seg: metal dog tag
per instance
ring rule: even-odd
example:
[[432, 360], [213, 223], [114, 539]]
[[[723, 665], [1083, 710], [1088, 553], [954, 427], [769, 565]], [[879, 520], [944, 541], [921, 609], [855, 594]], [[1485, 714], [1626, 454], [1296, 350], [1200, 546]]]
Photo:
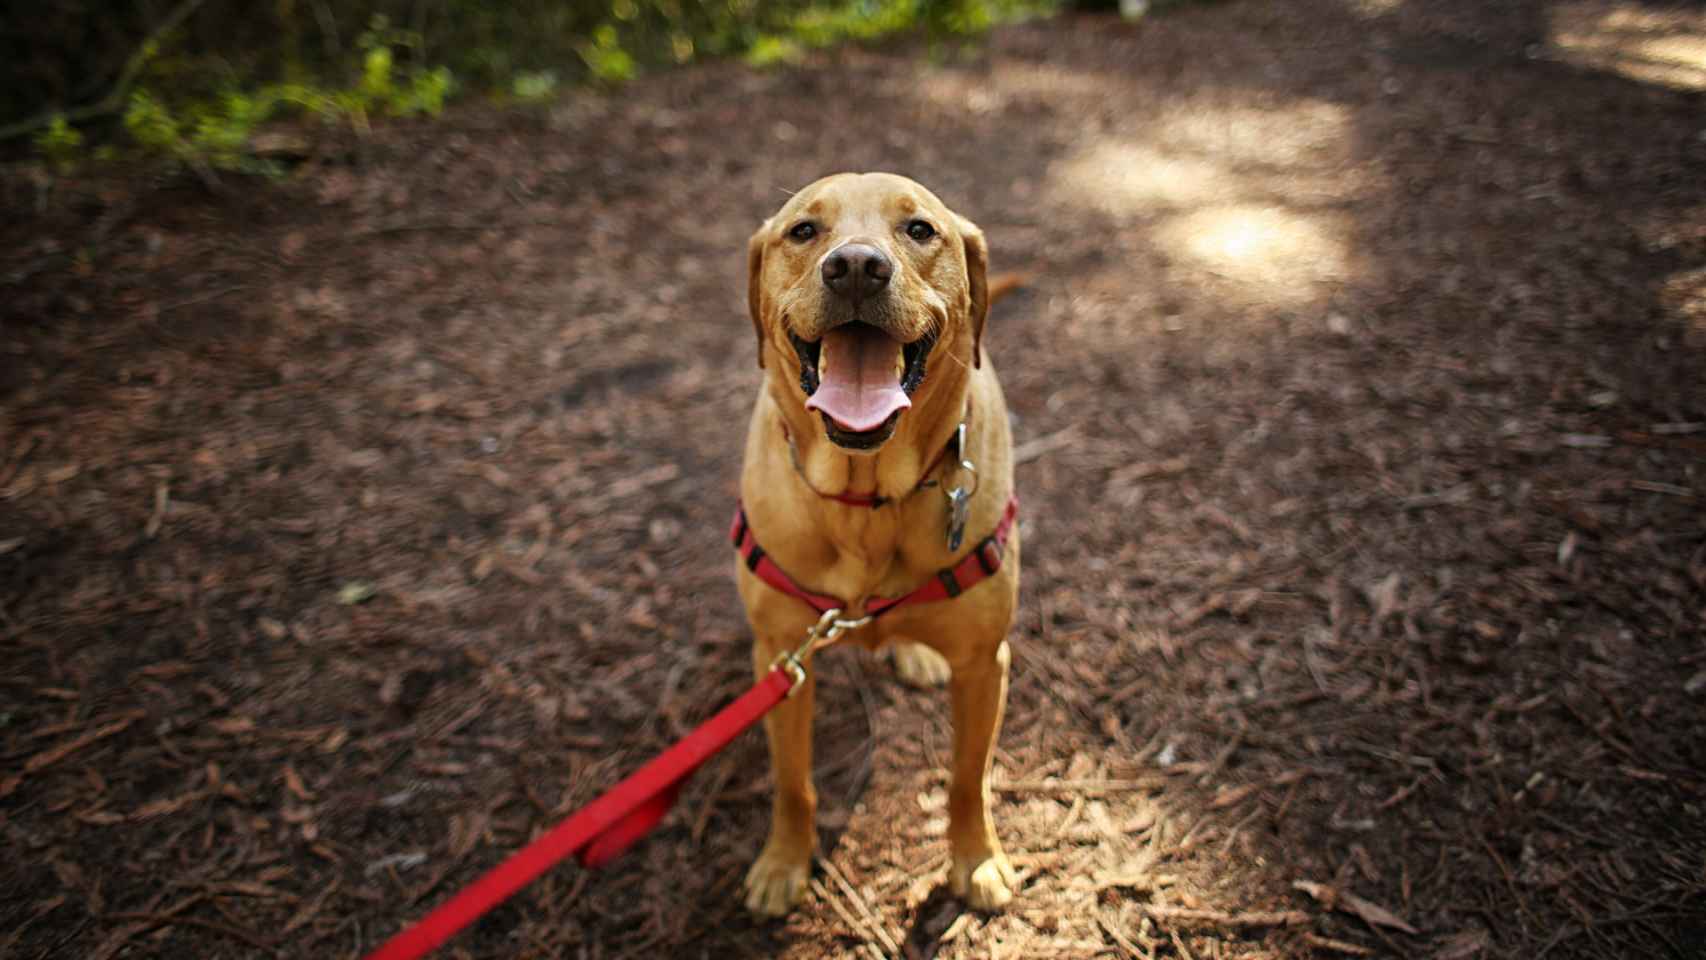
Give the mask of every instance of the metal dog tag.
[[976, 468], [967, 451], [966, 424], [962, 419], [956, 429], [954, 448], [961, 470], [971, 478], [972, 484], [971, 489], [960, 486], [944, 491], [948, 499], [949, 515], [947, 537], [949, 552], [956, 552], [960, 549], [968, 520], [970, 500], [981, 485], [981, 480]]
[[949, 518], [947, 532], [948, 549], [952, 552], [957, 552], [962, 544], [968, 519], [971, 493], [962, 487], [957, 487], [946, 493], [949, 503]]

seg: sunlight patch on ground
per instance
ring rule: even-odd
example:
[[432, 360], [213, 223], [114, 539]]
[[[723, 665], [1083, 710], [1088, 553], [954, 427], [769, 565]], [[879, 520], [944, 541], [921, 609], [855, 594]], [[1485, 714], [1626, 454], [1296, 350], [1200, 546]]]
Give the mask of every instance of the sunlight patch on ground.
[[1609, 10], [1601, 3], [1576, 2], [1565, 5], [1552, 13], [1551, 42], [1571, 63], [1617, 73], [1630, 79], [1685, 90], [1706, 90], [1706, 10], [1653, 10], [1630, 3], [1614, 4]]
[[1315, 164], [1338, 159], [1352, 125], [1348, 109], [1339, 104], [1316, 100], [1302, 99], [1279, 105], [1259, 108], [1191, 102], [1169, 109], [1158, 118], [1151, 133], [1152, 141], [1173, 150], [1187, 149], [1216, 157], [1220, 162], [1273, 167]]
[[1673, 260], [1678, 267], [1656, 282], [1657, 299], [1665, 314], [1678, 319], [1685, 342], [1693, 347], [1706, 347], [1706, 266], [1694, 252], [1706, 247], [1706, 204], [1675, 204], [1652, 209], [1631, 221], [1642, 245], [1658, 259]]
[[1347, 4], [1353, 13], [1371, 18], [1389, 15], [1394, 13], [1404, 6], [1405, 0], [1347, 0]]
[[1101, 100], [1107, 98], [1108, 92], [1105, 78], [1097, 74], [1044, 63], [1008, 63], [992, 75], [978, 78], [979, 86], [993, 90], [1005, 97], [1020, 98], [1029, 97], [1034, 99], [1041, 95]]
[[972, 77], [960, 71], [946, 70], [927, 71], [905, 81], [898, 93], [908, 99], [922, 98], [934, 106], [978, 116], [994, 114], [1007, 109], [1014, 103], [1095, 100], [1105, 97], [1104, 80], [1094, 74], [1063, 69], [1045, 64], [1008, 64], [993, 75]]
[[1303, 203], [1350, 198], [1364, 186], [1357, 171], [1346, 168], [1349, 119], [1342, 105], [1306, 100], [1281, 107], [1260, 109], [1189, 102], [1172, 107], [1142, 124], [1142, 138], [1097, 138], [1052, 167], [1049, 178], [1051, 195], [1059, 202], [1099, 210], [1116, 216], [1147, 215], [1214, 204], [1275, 201]]
[[1305, 99], [1261, 108], [1190, 100], [1166, 107], [1137, 125], [1138, 135], [1089, 137], [1078, 151], [1051, 165], [1045, 194], [1052, 203], [1100, 213], [1116, 223], [1142, 229], [1123, 232], [1124, 242], [1149, 246], [1163, 254], [1181, 284], [1214, 283], [1222, 294], [1251, 303], [1299, 304], [1320, 294], [1319, 283], [1345, 279], [1349, 271], [1343, 218], [1318, 212], [1354, 200], [1369, 187], [1370, 172], [1353, 164], [1350, 117], [1341, 105]]
[[1294, 302], [1313, 298], [1320, 283], [1341, 280], [1347, 275], [1347, 260], [1341, 225], [1325, 217], [1294, 212], [1279, 207], [1242, 204], [1204, 209], [1172, 220], [1157, 233], [1156, 239], [1172, 252], [1261, 299]]
[[1686, 340], [1690, 345], [1706, 347], [1706, 267], [1676, 273], [1667, 278], [1660, 289], [1660, 299], [1667, 309], [1683, 319]]
[[1121, 214], [1148, 209], [1165, 209], [1226, 200], [1236, 189], [1233, 178], [1219, 162], [1187, 154], [1167, 153], [1148, 146], [1105, 140], [1061, 163], [1053, 172], [1055, 182], [1066, 185], [1067, 191], [1110, 213]]

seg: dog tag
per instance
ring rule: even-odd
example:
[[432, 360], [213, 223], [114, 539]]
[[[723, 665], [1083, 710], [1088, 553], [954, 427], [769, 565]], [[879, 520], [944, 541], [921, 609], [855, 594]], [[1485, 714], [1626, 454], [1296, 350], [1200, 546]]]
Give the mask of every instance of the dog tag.
[[957, 487], [946, 493], [949, 503], [949, 519], [947, 531], [947, 539], [950, 552], [957, 552], [962, 544], [969, 513], [971, 493], [962, 487]]

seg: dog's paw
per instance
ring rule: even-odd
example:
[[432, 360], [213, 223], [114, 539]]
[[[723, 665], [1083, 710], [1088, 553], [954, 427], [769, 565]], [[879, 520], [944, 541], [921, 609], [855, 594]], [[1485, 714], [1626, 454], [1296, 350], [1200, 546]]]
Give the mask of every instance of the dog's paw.
[[951, 891], [974, 910], [985, 911], [1000, 909], [1012, 900], [1012, 888], [1017, 885], [1017, 876], [1003, 854], [998, 853], [980, 860], [956, 860], [951, 868], [950, 885]]
[[750, 868], [745, 879], [745, 905], [752, 913], [767, 917], [778, 917], [785, 914], [803, 899], [808, 887], [810, 864], [809, 857], [803, 860], [766, 850]]
[[918, 643], [904, 642], [893, 647], [893, 658], [897, 674], [907, 683], [919, 687], [937, 687], [945, 684], [951, 678], [951, 669], [947, 661], [933, 649]]

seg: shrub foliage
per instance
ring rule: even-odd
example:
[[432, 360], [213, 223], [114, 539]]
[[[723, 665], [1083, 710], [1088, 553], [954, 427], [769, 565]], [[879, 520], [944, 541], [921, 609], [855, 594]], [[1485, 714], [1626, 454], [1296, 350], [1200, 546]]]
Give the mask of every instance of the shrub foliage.
[[100, 2], [62, 0], [37, 7], [37, 15], [0, 25], [0, 134], [33, 136], [38, 152], [58, 169], [74, 165], [86, 150], [84, 133], [198, 167], [233, 169], [263, 168], [244, 148], [256, 126], [288, 110], [365, 130], [374, 115], [435, 114], [455, 91], [480, 92], [517, 101], [545, 100], [566, 84], [619, 84], [647, 69], [713, 56], [743, 56], [757, 68], [794, 61], [808, 48], [920, 29], [936, 40], [978, 34], [994, 21], [1046, 5], [1050, 0], [267, 0], [256, 3], [216, 0]]

